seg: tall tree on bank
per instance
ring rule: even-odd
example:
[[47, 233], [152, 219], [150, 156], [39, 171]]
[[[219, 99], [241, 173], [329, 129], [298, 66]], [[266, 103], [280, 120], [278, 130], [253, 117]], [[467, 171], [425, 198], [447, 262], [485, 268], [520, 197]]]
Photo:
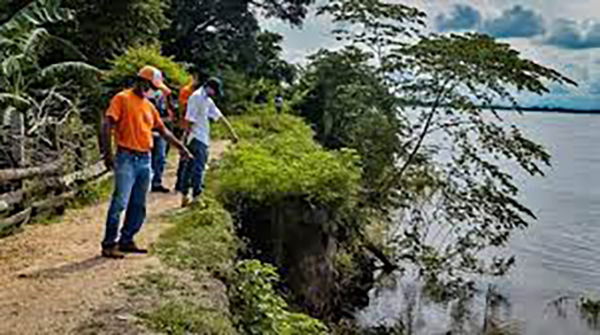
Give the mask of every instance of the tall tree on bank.
[[[371, 49], [377, 60], [379, 80], [399, 99], [397, 118], [406, 122], [406, 127], [397, 128], [401, 146], [389, 145], [396, 149], [394, 162], [387, 166], [391, 170], [374, 191], [384, 194], [390, 209], [401, 209], [401, 217], [393, 226], [396, 230], [392, 241], [396, 248], [396, 258], [400, 265], [413, 269], [424, 279], [434, 296], [442, 300], [469, 294], [478, 275], [503, 275], [514, 262], [514, 258], [502, 253], [484, 259], [481, 254], [505, 247], [513, 230], [525, 228], [535, 215], [518, 200], [519, 189], [507, 167], [514, 167], [531, 176], [543, 175], [542, 167], [549, 163], [549, 155], [542, 146], [526, 138], [516, 126], [494, 110], [494, 105], [507, 104], [519, 110], [516, 95], [522, 92], [547, 93], [547, 83], [576, 84], [558, 72], [521, 57], [516, 50], [487, 36], [474, 33], [447, 36], [433, 35], [419, 37], [419, 27], [424, 24], [425, 14], [415, 8], [374, 0], [332, 0], [319, 11], [331, 15], [335, 21], [345, 23], [349, 29], [335, 31], [339, 39], [348, 41], [352, 46]], [[355, 109], [341, 107], [343, 103], [350, 106], [355, 99], [341, 102], [336, 99], [346, 82], [335, 83], [328, 77], [321, 77], [313, 91], [322, 91], [319, 95], [309, 94], [304, 99], [304, 113], [309, 113], [317, 124], [318, 136], [327, 145], [331, 142], [328, 122], [333, 119], [352, 121]], [[355, 148], [348, 134], [335, 134], [338, 140]], [[356, 71], [367, 66], [366, 60], [353, 66]], [[361, 108], [377, 111], [377, 102]], [[320, 66], [318, 55], [310, 66]], [[373, 137], [362, 139], [368, 141], [385, 140]], [[351, 124], [342, 129], [352, 129]]]

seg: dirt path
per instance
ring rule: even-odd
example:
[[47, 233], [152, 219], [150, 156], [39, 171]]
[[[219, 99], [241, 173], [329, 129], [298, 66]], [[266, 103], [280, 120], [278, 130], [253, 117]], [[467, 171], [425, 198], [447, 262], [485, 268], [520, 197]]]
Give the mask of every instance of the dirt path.
[[[75, 329], [83, 322], [90, 319], [103, 308], [112, 304], [118, 304], [123, 294], [119, 284], [130, 277], [137, 275], [160, 263], [155, 256], [130, 256], [123, 260], [111, 260], [99, 257], [99, 244], [102, 238], [108, 202], [104, 202], [97, 205], [77, 210], [69, 210], [56, 224], [28, 226], [22, 233], [0, 240], [0, 334], [66, 334], [79, 333]], [[160, 233], [169, 226], [161, 219], [161, 215], [179, 207], [180, 199], [175, 193], [167, 194], [151, 194], [147, 205], [148, 213], [147, 221], [137, 238], [140, 245], [148, 246], [156, 241]], [[166, 173], [165, 184], [172, 188], [175, 182], [175, 162], [170, 162]], [[225, 143], [216, 141], [211, 147], [211, 159], [221, 157]]]

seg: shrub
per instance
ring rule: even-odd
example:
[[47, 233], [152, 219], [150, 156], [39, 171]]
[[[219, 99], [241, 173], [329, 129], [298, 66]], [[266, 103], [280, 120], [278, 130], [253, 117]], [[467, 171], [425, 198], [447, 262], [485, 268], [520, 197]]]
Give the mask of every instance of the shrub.
[[227, 153], [220, 165], [218, 195], [225, 205], [233, 205], [240, 201], [249, 201], [261, 203], [270, 203], [291, 195], [300, 196], [310, 201], [336, 207], [351, 204], [357, 192], [360, 178], [360, 170], [357, 166], [358, 158], [353, 151], [346, 150], [334, 151], [324, 151], [312, 138], [312, 132], [299, 118], [288, 115], [263, 114], [235, 118], [234, 125], [244, 141], [234, 150]]
[[[264, 140], [273, 136], [281, 134], [289, 134], [295, 136], [301, 141], [315, 143], [311, 140], [314, 134], [310, 127], [300, 118], [287, 114], [278, 114], [258, 111], [256, 106], [254, 106], [253, 112], [246, 115], [232, 117], [230, 121], [241, 139], [245, 141], [257, 141]], [[229, 134], [226, 128], [220, 122], [211, 130], [213, 138], [226, 138]]]
[[262, 263], [256, 260], [242, 261], [236, 266], [236, 274], [230, 289], [230, 295], [236, 324], [240, 333], [251, 335], [313, 335], [328, 334], [328, 329], [323, 323], [304, 314], [291, 312], [285, 300], [275, 292], [274, 286], [279, 281], [279, 277], [274, 267]]
[[267, 79], [254, 79], [250, 77], [245, 73], [229, 69], [223, 72], [223, 78], [225, 94], [218, 103], [224, 111], [226, 113], [230, 115], [252, 113], [258, 106], [254, 103], [261, 94], [268, 104], [265, 105], [274, 110], [274, 98], [281, 90], [278, 83]]
[[130, 47], [125, 54], [117, 57], [111, 62], [112, 66], [106, 75], [106, 84], [111, 88], [115, 89], [129, 86], [131, 79], [135, 77], [140, 68], [146, 65], [150, 65], [155, 67], [162, 71], [167, 84], [177, 88], [185, 85], [189, 82], [190, 78], [188, 74], [182, 65], [177, 63], [171, 58], [162, 55], [158, 45], [141, 45], [143, 46]]

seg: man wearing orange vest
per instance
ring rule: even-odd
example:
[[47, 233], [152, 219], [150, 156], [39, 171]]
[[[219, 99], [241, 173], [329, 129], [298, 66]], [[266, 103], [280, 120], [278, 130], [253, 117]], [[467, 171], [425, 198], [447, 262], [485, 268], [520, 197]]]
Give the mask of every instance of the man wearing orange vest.
[[[147, 250], [138, 247], [134, 241], [134, 237], [140, 230], [145, 220], [146, 212], [146, 197], [149, 191], [152, 173], [151, 166], [151, 153], [153, 146], [153, 137], [152, 130], [156, 129], [165, 139], [178, 148], [186, 159], [191, 159], [192, 155], [189, 151], [164, 125], [157, 110], [148, 99], [156, 96], [159, 90], [168, 93], [169, 89], [164, 85], [162, 73], [154, 67], [146, 66], [139, 71], [134, 87], [123, 91], [114, 97], [106, 114], [103, 126], [102, 138], [104, 157], [108, 169], [115, 169], [114, 175], [115, 187], [107, 217], [105, 235], [102, 245], [102, 256], [112, 258], [123, 258], [125, 253], [147, 253]], [[113, 132], [117, 146], [116, 160], [113, 160], [111, 137]], [[118, 240], [120, 220], [123, 211], [126, 211], [125, 220]]]

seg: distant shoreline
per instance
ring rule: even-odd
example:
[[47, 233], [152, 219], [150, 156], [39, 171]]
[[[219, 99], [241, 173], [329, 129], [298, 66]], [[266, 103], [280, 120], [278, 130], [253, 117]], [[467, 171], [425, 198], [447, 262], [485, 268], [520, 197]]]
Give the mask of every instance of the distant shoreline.
[[[534, 107], [520, 107], [520, 110], [524, 112], [552, 113], [557, 113], [578, 114], [600, 114], [600, 110], [575, 109], [567, 108], [558, 108], [538, 107], [532, 106]], [[511, 111], [515, 111], [517, 109], [510, 107], [506, 107], [494, 106], [493, 108], [497, 110]], [[485, 109], [490, 109], [489, 107]]]
[[[553, 108], [547, 107], [541, 107], [531, 106], [529, 107], [520, 107], [519, 109], [524, 112], [550, 113], [578, 114], [600, 114], [600, 109], [578, 109], [557, 107]], [[487, 107], [481, 106], [482, 109], [494, 109], [500, 111], [516, 111], [516, 108], [512, 107], [504, 106], [491, 106]], [[416, 105], [422, 107], [432, 107], [426, 104]]]

